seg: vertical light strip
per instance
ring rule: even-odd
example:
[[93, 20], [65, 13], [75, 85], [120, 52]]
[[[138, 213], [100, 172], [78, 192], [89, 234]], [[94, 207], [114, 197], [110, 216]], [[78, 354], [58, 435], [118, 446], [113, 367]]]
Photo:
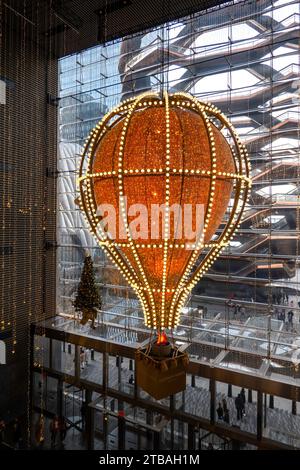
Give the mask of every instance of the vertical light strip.
[[144, 304], [144, 311], [147, 326], [152, 326], [156, 321], [156, 308], [153, 295], [153, 292], [146, 276], [130, 232], [127, 216], [126, 207], [124, 201], [125, 193], [124, 195], [123, 164], [124, 151], [125, 143], [125, 139], [128, 127], [131, 117], [140, 101], [149, 97], [149, 93], [143, 93], [137, 97], [129, 108], [128, 114], [124, 120], [124, 124], [121, 133], [118, 155], [118, 181], [120, 205], [121, 213], [129, 243], [134, 258], [141, 276], [140, 285], [142, 288], [144, 283], [147, 289], [150, 303], [150, 310], [147, 304]]
[[[147, 321], [146, 314], [148, 302], [146, 297], [140, 288], [140, 281], [129, 261], [125, 262], [112, 244], [110, 244], [106, 235], [102, 230], [101, 226], [97, 223], [96, 216], [96, 205], [94, 200], [90, 177], [88, 176], [91, 172], [93, 160], [97, 146], [99, 142], [106, 132], [108, 128], [106, 124], [115, 115], [121, 110], [128, 108], [122, 104], [105, 115], [102, 119], [91, 132], [86, 142], [84, 151], [82, 153], [82, 158], [79, 170], [79, 179], [81, 194], [80, 208], [83, 212], [84, 218], [88, 226], [91, 225], [91, 232], [99, 245], [103, 247], [108, 255], [116, 265], [127, 281], [135, 291], [142, 304], [145, 316], [145, 322]], [[86, 175], [83, 175], [83, 163], [86, 156], [87, 158], [87, 164]], [[107, 242], [108, 246], [103, 246], [103, 241]], [[132, 101], [131, 99], [125, 102]]]
[[203, 120], [206, 128], [210, 151], [211, 163], [210, 180], [210, 186], [208, 202], [205, 217], [203, 231], [190, 258], [184, 273], [180, 281], [173, 297], [170, 312], [170, 316], [172, 316], [172, 323], [175, 327], [179, 320], [180, 312], [173, 311], [178, 297], [187, 280], [191, 270], [199, 254], [199, 250], [201, 246], [205, 241], [204, 238], [210, 221], [214, 199], [217, 173], [216, 154], [216, 149], [214, 137], [210, 122], [204, 110], [204, 106], [197, 99], [193, 98], [186, 94], [182, 93], [179, 93], [174, 95], [190, 99], [195, 112], [196, 110]]
[[[241, 183], [237, 181], [239, 187], [235, 195], [235, 202], [231, 214], [230, 220], [226, 226], [221, 236], [221, 241], [211, 251], [205, 258], [190, 280], [188, 278], [190, 271], [198, 257], [199, 247], [195, 250], [189, 262], [184, 275], [178, 285], [173, 297], [170, 312], [172, 316], [172, 326], [175, 326], [179, 321], [181, 310], [190, 292], [197, 282], [209, 268], [220, 253], [233, 237], [234, 230], [238, 227], [238, 223], [242, 215], [242, 211], [245, 203], [244, 193], [245, 181]], [[233, 157], [238, 166], [237, 170], [240, 175], [246, 172], [246, 176], [249, 177], [249, 165], [246, 150], [242, 145], [239, 138], [231, 124], [214, 105], [201, 103], [193, 97], [192, 99], [192, 107], [196, 106], [198, 110], [205, 122], [210, 143], [212, 168], [211, 173], [211, 183], [210, 192], [204, 227], [204, 233], [207, 231], [209, 220], [211, 216], [215, 188], [217, 176], [216, 159], [216, 150], [212, 128], [211, 124], [206, 112], [210, 113], [218, 118], [222, 123], [226, 125], [234, 140], [238, 151], [238, 155], [232, 152]], [[173, 95], [191, 99], [188, 94], [179, 92]], [[251, 184], [250, 179], [246, 184], [247, 190]], [[236, 221], [233, 220], [236, 215]]]
[[236, 146], [237, 154], [233, 151], [232, 152], [233, 159], [238, 166], [236, 170], [239, 174], [244, 175], [246, 172], [246, 179], [241, 181], [238, 179], [236, 180], [237, 186], [235, 193], [233, 206], [229, 220], [224, 229], [219, 241], [213, 249], [208, 254], [204, 260], [188, 282], [183, 290], [179, 293], [179, 297], [175, 311], [176, 318], [179, 319], [181, 309], [183, 306], [191, 290], [197, 283], [214, 262], [221, 252], [233, 237], [234, 231], [239, 227], [245, 203], [248, 199], [247, 194], [251, 185], [251, 179], [249, 178], [250, 170], [249, 162], [246, 150], [242, 144], [232, 125], [222, 113], [213, 105], [207, 104], [205, 107], [205, 111], [212, 113], [212, 115], [217, 117], [227, 128], [231, 134]]
[[166, 112], [165, 116], [166, 120], [165, 124], [166, 128], [166, 139], [165, 162], [165, 174], [166, 178], [165, 187], [165, 201], [164, 224], [164, 233], [163, 256], [163, 262], [162, 285], [161, 315], [160, 322], [160, 327], [164, 327], [166, 322], [167, 326], [169, 324], [165, 320], [166, 295], [167, 273], [168, 250], [169, 238], [170, 215], [169, 211], [170, 191], [170, 122], [169, 101], [169, 97], [167, 91], [164, 91], [165, 110]]

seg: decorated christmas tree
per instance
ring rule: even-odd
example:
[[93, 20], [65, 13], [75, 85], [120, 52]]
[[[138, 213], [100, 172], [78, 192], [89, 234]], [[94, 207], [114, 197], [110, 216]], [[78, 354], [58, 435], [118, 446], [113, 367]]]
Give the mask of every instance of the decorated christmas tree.
[[76, 311], [82, 313], [82, 318], [80, 322], [82, 324], [86, 324], [90, 319], [92, 322], [91, 326], [94, 328], [94, 322], [97, 316], [97, 309], [101, 309], [102, 303], [100, 294], [95, 282], [93, 263], [90, 255], [86, 256], [80, 282], [78, 288], [77, 295], [74, 302], [74, 306]]

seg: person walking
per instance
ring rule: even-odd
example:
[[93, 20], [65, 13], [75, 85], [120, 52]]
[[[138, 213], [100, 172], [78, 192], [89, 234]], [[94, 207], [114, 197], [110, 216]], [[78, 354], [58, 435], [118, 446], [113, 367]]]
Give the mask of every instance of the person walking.
[[203, 318], [203, 308], [200, 306], [198, 306], [197, 310], [197, 314], [200, 320], [200, 322]]
[[245, 409], [246, 397], [245, 390], [246, 389], [242, 388], [240, 393], [243, 407], [242, 408], [242, 413], [245, 417], [246, 412], [245, 414]]
[[224, 409], [224, 417], [223, 419], [225, 423], [230, 424], [229, 411], [227, 407], [225, 411]]
[[242, 419], [242, 414], [243, 404], [241, 396], [241, 394], [239, 393], [235, 400], [235, 405], [237, 412], [237, 419], [238, 421]]
[[81, 347], [80, 350], [80, 368], [83, 369], [84, 369], [85, 365], [85, 352], [83, 347]]
[[56, 414], [50, 424], [51, 440], [51, 446], [55, 447], [56, 439], [59, 429], [59, 419], [57, 415]]
[[245, 320], [245, 316], [246, 312], [245, 308], [242, 304], [242, 306], [240, 306], [240, 320], [241, 322]]
[[87, 410], [88, 407], [85, 401], [83, 401], [81, 407], [80, 412], [81, 410], [82, 424], [82, 430], [85, 431], [86, 424]]
[[287, 315], [288, 315], [288, 323], [290, 327], [291, 331], [293, 328], [293, 318], [294, 314], [292, 310], [290, 310]]
[[85, 351], [85, 356], [84, 361], [85, 359], [85, 365], [88, 366], [90, 358], [90, 351], [91, 350], [87, 349]]
[[278, 292], [277, 295], [277, 300], [278, 306], [281, 302], [282, 296], [281, 292]]
[[64, 416], [61, 416], [59, 419], [59, 429], [61, 442], [63, 443], [65, 439], [67, 431], [67, 425], [66, 420]]
[[238, 304], [234, 304], [233, 309], [233, 316], [235, 320], [237, 317], [237, 316], [239, 309], [240, 306]]
[[222, 405], [224, 413], [225, 413], [226, 410], [228, 410], [227, 403], [226, 399], [224, 397], [222, 400]]
[[216, 409], [217, 415], [219, 420], [223, 420], [224, 413], [221, 403], [219, 402], [217, 410]]
[[282, 314], [280, 309], [276, 309], [277, 311], [277, 318], [280, 322], [282, 319]]
[[134, 383], [134, 378], [133, 374], [131, 374], [129, 379], [128, 382], [129, 384], [133, 385]]

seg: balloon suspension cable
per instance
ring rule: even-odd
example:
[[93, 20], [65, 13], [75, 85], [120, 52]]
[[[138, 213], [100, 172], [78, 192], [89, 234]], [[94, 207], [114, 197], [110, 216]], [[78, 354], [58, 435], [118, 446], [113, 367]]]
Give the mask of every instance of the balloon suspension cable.
[[175, 341], [173, 333], [173, 326], [170, 330], [170, 334], [171, 338], [172, 342], [171, 340], [173, 347], [175, 347]]
[[152, 340], [154, 328], [152, 327], [150, 331], [150, 336], [148, 344], [146, 349], [145, 354], [148, 355], [150, 354], [152, 344]]
[[172, 357], [176, 357], [178, 353], [178, 349], [175, 344], [175, 341], [173, 332], [173, 328], [171, 328], [170, 331], [171, 340], [172, 344]]

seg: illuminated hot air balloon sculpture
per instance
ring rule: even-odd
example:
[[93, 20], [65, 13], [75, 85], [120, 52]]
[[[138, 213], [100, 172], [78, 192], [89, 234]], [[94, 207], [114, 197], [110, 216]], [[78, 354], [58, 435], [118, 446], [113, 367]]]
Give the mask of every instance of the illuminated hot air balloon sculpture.
[[[80, 205], [86, 216], [89, 227], [100, 245], [107, 253], [137, 294], [144, 312], [145, 324], [159, 333], [157, 339], [137, 354], [139, 384], [157, 399], [185, 388], [185, 379], [180, 381], [177, 374], [182, 375], [187, 362], [187, 356], [169, 343], [165, 336], [165, 328], [171, 330], [177, 326], [182, 309], [192, 290], [230, 240], [241, 219], [251, 183], [249, 163], [246, 150], [231, 124], [215, 106], [199, 101], [187, 93], [161, 94], [149, 92], [127, 100], [105, 115], [87, 139], [81, 162], [79, 178], [80, 190]], [[191, 231], [196, 237], [183, 233], [183, 217], [189, 219], [190, 226], [195, 227], [196, 206], [202, 208], [202, 227]], [[115, 218], [115, 227], [111, 227], [107, 214], [112, 207]], [[179, 210], [186, 207], [193, 210], [187, 215]], [[152, 366], [155, 373], [148, 372]]]

